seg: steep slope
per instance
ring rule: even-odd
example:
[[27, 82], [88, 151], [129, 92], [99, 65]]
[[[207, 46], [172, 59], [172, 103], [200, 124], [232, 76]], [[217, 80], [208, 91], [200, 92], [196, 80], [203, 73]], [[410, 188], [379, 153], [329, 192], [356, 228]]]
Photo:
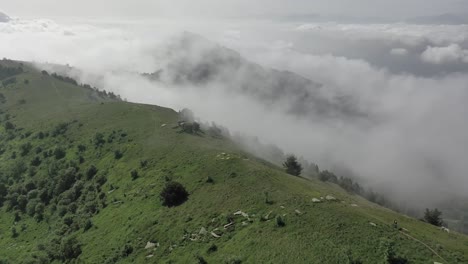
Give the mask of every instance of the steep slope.
[[[123, 102], [102, 92], [76, 85], [72, 81], [40, 72], [25, 64], [2, 60], [3, 71], [1, 92], [0, 163], [0, 199], [3, 205], [0, 210], [0, 261], [11, 263], [81, 262], [86, 263], [358, 263], [383, 263], [389, 259], [397, 263], [406, 259], [411, 263], [466, 263], [468, 259], [468, 237], [455, 233], [447, 233], [418, 220], [406, 217], [349, 194], [335, 185], [288, 175], [279, 168], [243, 152], [228, 139], [218, 137], [209, 129], [194, 134], [184, 133], [177, 125], [179, 114], [171, 109]], [[180, 182], [190, 193], [188, 200], [180, 206], [168, 208], [161, 204], [159, 194], [169, 180]], [[398, 220], [399, 230], [391, 226], [394, 220]]]

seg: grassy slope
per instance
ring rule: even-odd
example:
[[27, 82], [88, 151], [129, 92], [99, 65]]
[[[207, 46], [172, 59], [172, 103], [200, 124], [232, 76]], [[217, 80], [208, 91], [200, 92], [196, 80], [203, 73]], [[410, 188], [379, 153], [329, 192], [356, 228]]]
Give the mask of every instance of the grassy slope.
[[[91, 164], [95, 164], [108, 181], [102, 186], [107, 195], [108, 206], [92, 218], [94, 226], [86, 232], [80, 230], [76, 232], [83, 251], [79, 259], [85, 263], [102, 263], [128, 243], [135, 249], [128, 257], [120, 258], [121, 263], [147, 262], [152, 263], [197, 263], [197, 256], [202, 256], [209, 263], [223, 263], [239, 259], [244, 263], [349, 263], [350, 258], [366, 263], [381, 263], [384, 258], [383, 239], [394, 240], [397, 255], [409, 259], [411, 263], [430, 263], [437, 261], [444, 263], [468, 262], [468, 237], [453, 233], [447, 234], [430, 225], [398, 214], [346, 193], [333, 184], [311, 181], [287, 175], [278, 168], [242, 152], [228, 140], [211, 138], [207, 135], [195, 136], [181, 133], [172, 128], [178, 118], [177, 113], [170, 109], [122, 102], [102, 102], [83, 89], [63, 82], [30, 69], [17, 77], [17, 84], [0, 89], [8, 101], [1, 108], [9, 113], [17, 126], [29, 131], [50, 130], [56, 123], [77, 120], [82, 126], [75, 125], [67, 131], [66, 138], [55, 138], [40, 142], [30, 139], [16, 139], [8, 144], [18, 145], [27, 140], [34, 145], [63, 145], [71, 148], [81, 144], [91, 146], [90, 141], [96, 132], [107, 134], [114, 130], [124, 130], [128, 135], [128, 139], [106, 145], [100, 150], [89, 147], [84, 155], [85, 163], [80, 166], [84, 169]], [[39, 251], [36, 245], [50, 239], [56, 219], [52, 214], [40, 223], [25, 215], [18, 225], [28, 226], [17, 238], [12, 238], [9, 231], [13, 223], [13, 214], [2, 208], [0, 212], [0, 256], [16, 264]], [[161, 205], [158, 195], [168, 177], [182, 183], [190, 192], [189, 200], [178, 208], [166, 208]], [[391, 225], [395, 218], [414, 237], [436, 250], [446, 261], [436, 256], [425, 246], [396, 231]], [[209, 231], [220, 227], [225, 233], [219, 238], [214, 238], [209, 233], [194, 241], [184, 238], [184, 234], [198, 233], [203, 226]], [[248, 213], [253, 221], [242, 226], [243, 216], [234, 216], [235, 228], [226, 232], [222, 226], [228, 223], [228, 217], [238, 210]], [[311, 198], [329, 195], [339, 198], [339, 202], [312, 203]], [[274, 215], [284, 215], [286, 226], [281, 228], [276, 226]], [[148, 241], [159, 242], [159, 247], [154, 250], [143, 249]], [[11, 162], [8, 151], [0, 157], [1, 165]], [[139, 169], [140, 178], [133, 181], [130, 176], [131, 169]], [[123, 150], [123, 159], [114, 159], [115, 149]], [[149, 162], [147, 169], [141, 169], [139, 163], [146, 158]], [[67, 151], [66, 159], [76, 159], [75, 151]], [[213, 253], [206, 252], [213, 243], [219, 248]], [[220, 159], [219, 153], [228, 153], [231, 159]], [[269, 194], [271, 204], [265, 203], [265, 191]], [[272, 211], [269, 221], [259, 220]], [[214, 178], [214, 183], [205, 183], [208, 176]], [[27, 104], [17, 104], [19, 99], [25, 99]], [[28, 79], [30, 83], [24, 85], [22, 79]], [[375, 228], [369, 222], [377, 223]]]

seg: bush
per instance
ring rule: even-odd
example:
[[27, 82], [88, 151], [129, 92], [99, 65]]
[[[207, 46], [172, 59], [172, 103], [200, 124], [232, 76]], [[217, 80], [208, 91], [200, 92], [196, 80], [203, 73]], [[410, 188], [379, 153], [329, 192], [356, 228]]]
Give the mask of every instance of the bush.
[[301, 174], [303, 168], [302, 168], [301, 164], [298, 163], [297, 158], [293, 155], [289, 155], [286, 160], [283, 164], [283, 166], [286, 170], [287, 173], [291, 175], [298, 176]]
[[286, 225], [284, 220], [279, 214], [276, 218], [276, 225], [279, 227], [284, 227]]
[[424, 219], [426, 222], [435, 226], [439, 226], [439, 227], [443, 225], [443, 222], [441, 218], [442, 212], [440, 212], [437, 208], [432, 210], [430, 210], [426, 208], [426, 210], [424, 214]]
[[138, 172], [137, 170], [132, 170], [130, 174], [131, 174], [132, 180], [135, 180], [139, 177]]
[[162, 204], [165, 206], [172, 207], [180, 205], [187, 201], [189, 195], [183, 185], [177, 182], [171, 181], [173, 182], [168, 182], [160, 194], [160, 199], [162, 200]]
[[59, 160], [65, 157], [66, 155], [66, 154], [65, 150], [59, 147], [58, 147], [54, 150], [53, 154], [56, 160]]
[[117, 159], [117, 160], [122, 158], [123, 157], [123, 153], [119, 150], [115, 150], [117, 151], [114, 151], [114, 158]]
[[93, 140], [95, 147], [100, 147], [104, 145], [105, 143], [104, 135], [101, 133], [96, 133]]
[[94, 165], [91, 165], [88, 169], [86, 173], [87, 179], [89, 180], [91, 179], [97, 174], [98, 170]]
[[82, 252], [81, 248], [81, 244], [78, 242], [76, 238], [63, 238], [61, 242], [60, 247], [62, 258], [62, 260], [67, 260], [76, 259]]
[[41, 159], [37, 156], [31, 161], [31, 165], [36, 167], [40, 165], [41, 163]]
[[4, 128], [7, 130], [11, 130], [15, 129], [15, 125], [12, 123], [8, 121], [6, 123], [5, 121]]

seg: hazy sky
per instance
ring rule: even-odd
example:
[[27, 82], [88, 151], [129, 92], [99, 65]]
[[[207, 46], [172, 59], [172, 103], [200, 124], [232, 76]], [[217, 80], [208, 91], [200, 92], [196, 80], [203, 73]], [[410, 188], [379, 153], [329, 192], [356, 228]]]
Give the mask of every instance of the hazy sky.
[[12, 16], [34, 16], [38, 17], [57, 16], [69, 16], [88, 17], [103, 16], [107, 17], [116, 16], [172, 17], [191, 16], [199, 17], [216, 16], [254, 16], [265, 15], [317, 13], [326, 14], [339, 14], [355, 16], [369, 16], [403, 18], [413, 16], [428, 15], [446, 13], [458, 13], [468, 10], [468, 0], [330, 0], [326, 1], [316, 0], [199, 0], [85, 0], [78, 1], [72, 0], [0, 0], [0, 10]]

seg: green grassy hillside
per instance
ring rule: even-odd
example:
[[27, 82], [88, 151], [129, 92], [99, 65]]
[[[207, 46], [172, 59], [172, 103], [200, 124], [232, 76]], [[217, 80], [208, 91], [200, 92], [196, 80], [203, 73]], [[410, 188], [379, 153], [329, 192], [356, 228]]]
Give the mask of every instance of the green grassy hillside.
[[[282, 169], [245, 153], [229, 140], [214, 136], [207, 132], [194, 134], [183, 133], [177, 126], [179, 114], [172, 109], [123, 102], [114, 97], [38, 71], [17, 62], [2, 61], [3, 72], [0, 93], [0, 154], [0, 263], [233, 263], [406, 263], [464, 263], [468, 263], [468, 237], [455, 233], [446, 233], [433, 226], [383, 208], [344, 191], [336, 185], [287, 175]], [[159, 194], [169, 181], [180, 182], [189, 192], [189, 199], [179, 206], [169, 208], [162, 205]], [[398, 221], [400, 230], [391, 226], [394, 220]], [[4, 70], [22, 66], [22, 71]], [[319, 199], [331, 195], [335, 200]]]

